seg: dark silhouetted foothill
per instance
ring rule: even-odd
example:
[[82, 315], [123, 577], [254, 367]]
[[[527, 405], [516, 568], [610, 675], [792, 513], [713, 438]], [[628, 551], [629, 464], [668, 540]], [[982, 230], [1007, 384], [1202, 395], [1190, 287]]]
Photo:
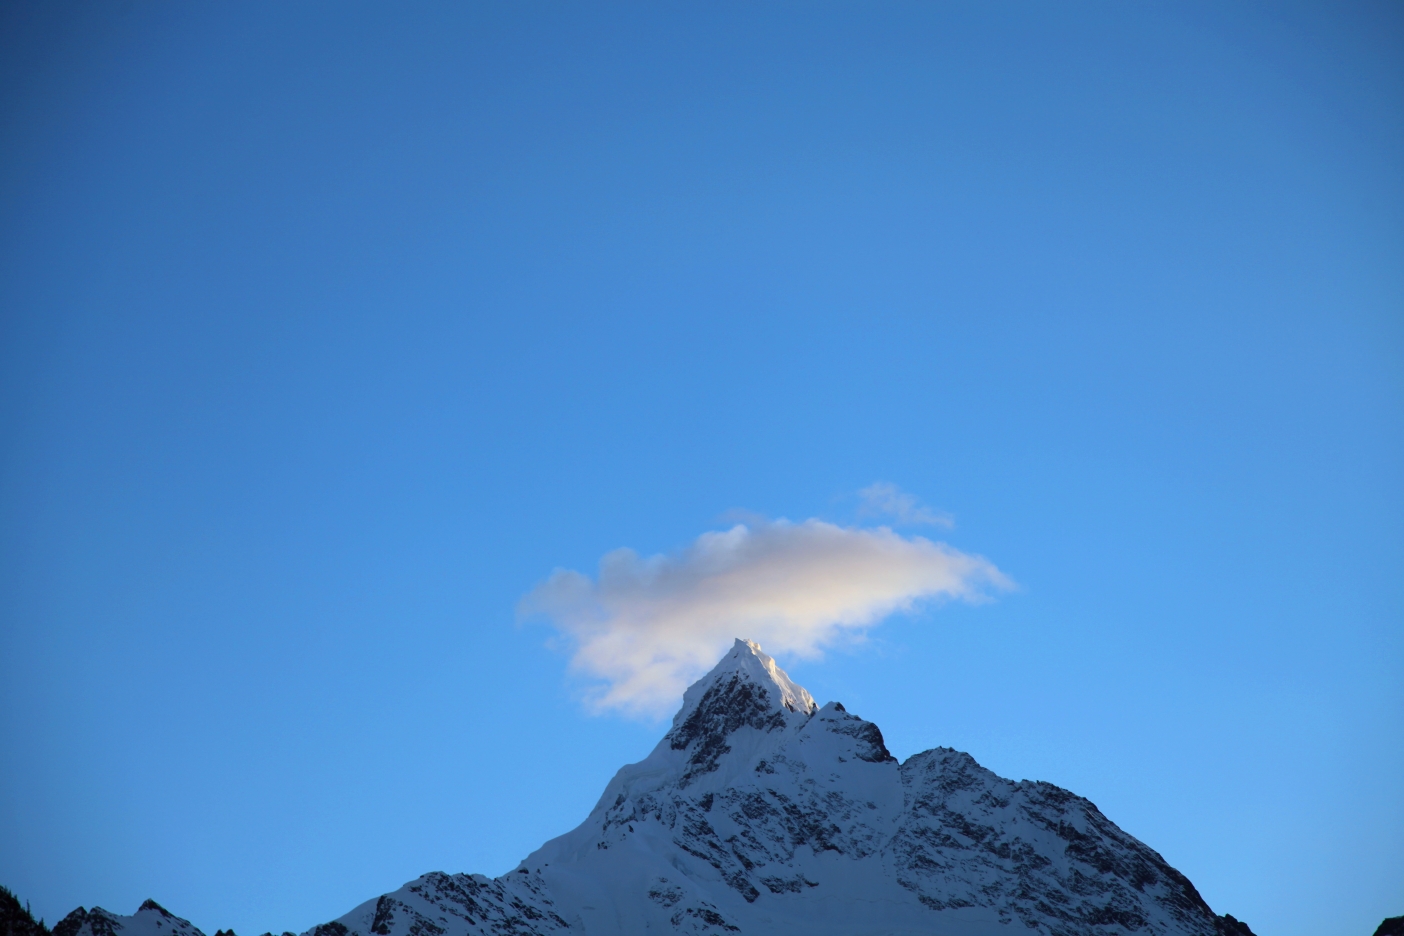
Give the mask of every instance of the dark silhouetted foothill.
[[1374, 936], [1404, 936], [1404, 915], [1384, 919], [1375, 932]]
[[35, 921], [27, 905], [22, 905], [17, 896], [4, 887], [0, 887], [0, 936], [49, 936], [50, 930], [40, 921]]

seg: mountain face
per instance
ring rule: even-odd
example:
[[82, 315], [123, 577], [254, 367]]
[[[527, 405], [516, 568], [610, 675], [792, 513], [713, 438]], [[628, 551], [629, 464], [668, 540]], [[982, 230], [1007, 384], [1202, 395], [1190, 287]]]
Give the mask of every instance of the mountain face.
[[[1011, 936], [1032, 931], [1045, 936], [1252, 936], [1246, 924], [1212, 912], [1189, 881], [1144, 844], [1119, 829], [1088, 801], [1048, 783], [1004, 780], [960, 752], [940, 747], [899, 762], [888, 752], [878, 728], [833, 702], [821, 707], [753, 643], [739, 640], [712, 672], [689, 689], [670, 729], [647, 759], [619, 770], [584, 824], [536, 850], [513, 871], [493, 880], [482, 875], [430, 873], [310, 931], [306, 936], [450, 936], [584, 934], [738, 934]], [[148, 902], [119, 936], [195, 936], [187, 924]], [[55, 926], [54, 936], [117, 936], [96, 910], [83, 921]]]

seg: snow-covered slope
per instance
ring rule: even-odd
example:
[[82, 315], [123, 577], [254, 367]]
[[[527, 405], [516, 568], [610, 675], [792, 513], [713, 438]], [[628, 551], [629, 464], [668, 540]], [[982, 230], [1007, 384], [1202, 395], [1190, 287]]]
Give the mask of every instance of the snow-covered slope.
[[[832, 702], [821, 708], [753, 643], [739, 640], [712, 672], [689, 689], [669, 731], [645, 760], [619, 770], [584, 824], [534, 851], [516, 870], [493, 880], [481, 875], [430, 873], [310, 931], [306, 936], [451, 936], [585, 934], [747, 934], [825, 936], [1010, 936], [1031, 932], [1047, 936], [1253, 936], [1246, 925], [1211, 911], [1188, 880], [1145, 845], [1123, 832], [1086, 800], [1047, 783], [1003, 780], [961, 752], [939, 747], [897, 763], [877, 727]], [[79, 909], [54, 928], [54, 936], [204, 936], [149, 900], [132, 918]]]

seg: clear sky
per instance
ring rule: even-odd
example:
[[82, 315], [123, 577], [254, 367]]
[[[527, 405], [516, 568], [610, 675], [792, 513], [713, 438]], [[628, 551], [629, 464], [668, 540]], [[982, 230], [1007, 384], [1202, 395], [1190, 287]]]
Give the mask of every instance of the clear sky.
[[[753, 534], [832, 528], [848, 542], [936, 540], [1009, 578], [983, 601], [869, 602], [865, 628], [771, 648], [801, 685], [880, 724], [895, 754], [953, 745], [1005, 776], [1047, 780], [1084, 794], [1262, 936], [1367, 936], [1383, 916], [1404, 913], [1404, 123], [1404, 9], [1396, 4], [869, 4], [413, 5], [22, 2], [0, 11], [0, 876], [51, 923], [81, 903], [128, 914], [149, 896], [208, 931], [304, 930], [429, 870], [498, 872], [583, 819], [616, 767], [646, 755], [667, 722], [599, 695], [645, 671], [579, 665], [583, 639], [564, 611], [518, 619], [566, 576], [591, 593], [601, 557], [621, 546], [683, 571], [739, 521]], [[873, 513], [858, 492], [880, 482], [928, 519]], [[648, 684], [665, 694], [683, 665]]]

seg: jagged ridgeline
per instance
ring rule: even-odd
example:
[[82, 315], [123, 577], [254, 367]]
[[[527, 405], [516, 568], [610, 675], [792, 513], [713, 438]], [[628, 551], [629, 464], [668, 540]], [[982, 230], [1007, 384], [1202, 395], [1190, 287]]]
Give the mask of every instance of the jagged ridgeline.
[[[712, 671], [689, 689], [671, 728], [645, 760], [619, 770], [584, 824], [539, 848], [510, 873], [497, 877], [432, 872], [309, 931], [305, 936], [521, 936], [671, 934], [802, 936], [1120, 936], [1252, 936], [1248, 925], [1210, 909], [1190, 881], [1149, 847], [1118, 828], [1090, 802], [1052, 784], [1001, 779], [964, 753], [942, 747], [896, 762], [877, 727], [832, 702], [821, 707], [754, 644], [740, 639]], [[131, 918], [80, 908], [54, 928], [52, 936], [204, 936], [150, 900]], [[41, 929], [14, 929], [15, 936], [39, 936]], [[1382, 925], [1379, 936], [1404, 936]]]

